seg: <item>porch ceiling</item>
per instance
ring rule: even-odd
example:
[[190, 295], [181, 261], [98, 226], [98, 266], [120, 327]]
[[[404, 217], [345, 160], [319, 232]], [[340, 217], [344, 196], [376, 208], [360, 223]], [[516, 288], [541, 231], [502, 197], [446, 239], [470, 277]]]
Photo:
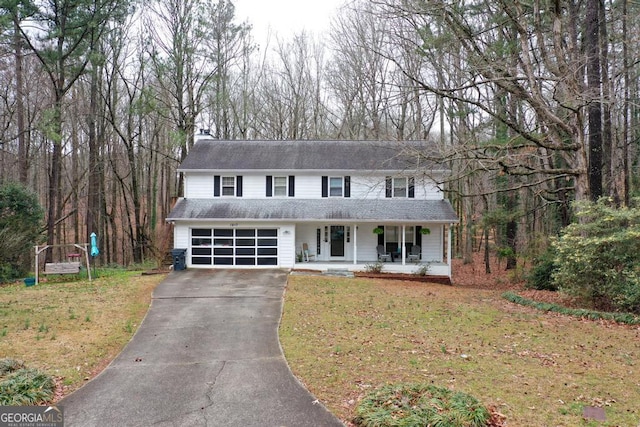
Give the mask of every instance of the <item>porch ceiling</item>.
[[362, 199], [340, 198], [306, 199], [285, 198], [253, 199], [236, 198], [223, 199], [180, 199], [169, 215], [166, 221], [195, 220], [283, 220], [300, 222], [327, 221], [395, 222], [406, 222], [423, 223], [428, 222], [457, 223], [458, 219], [448, 200], [383, 199]]

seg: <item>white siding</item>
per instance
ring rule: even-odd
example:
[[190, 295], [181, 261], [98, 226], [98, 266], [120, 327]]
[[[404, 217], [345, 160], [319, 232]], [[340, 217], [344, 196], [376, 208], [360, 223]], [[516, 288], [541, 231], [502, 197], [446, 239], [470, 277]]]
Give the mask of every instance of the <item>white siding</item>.
[[185, 175], [185, 181], [184, 198], [212, 198], [214, 194], [214, 183], [213, 174], [205, 173], [190, 173]]
[[[351, 198], [368, 199], [385, 198], [385, 174], [365, 174], [363, 175], [351, 175]], [[185, 198], [213, 198], [214, 173], [187, 173], [185, 177]], [[296, 174], [295, 179], [295, 197], [303, 199], [317, 199], [322, 198], [322, 174]], [[266, 173], [256, 174], [240, 173], [243, 177], [243, 197], [255, 199], [266, 198]], [[443, 195], [432, 180], [426, 177], [415, 177], [415, 198], [425, 200], [437, 200], [442, 199]], [[275, 176], [288, 176], [292, 173], [277, 173], [269, 174]], [[336, 174], [327, 173], [326, 176], [344, 176], [345, 174], [336, 173]], [[235, 175], [227, 173], [218, 173], [222, 176]]]
[[426, 262], [430, 262], [434, 261], [439, 262], [443, 261], [443, 233], [444, 225], [430, 225], [429, 228], [431, 233], [427, 235], [422, 235], [422, 261]]
[[279, 266], [283, 268], [293, 268], [295, 263], [295, 248], [296, 230], [294, 225], [281, 225], [279, 232], [278, 252], [279, 262]]
[[180, 224], [176, 223], [174, 230], [174, 248], [179, 249], [184, 249], [189, 247], [189, 224], [180, 223]]
[[243, 198], [249, 198], [253, 199], [260, 198], [265, 198], [266, 194], [266, 175], [251, 175], [243, 174]]
[[295, 197], [303, 199], [316, 199], [322, 197], [322, 180], [321, 175], [296, 175], [296, 180]]

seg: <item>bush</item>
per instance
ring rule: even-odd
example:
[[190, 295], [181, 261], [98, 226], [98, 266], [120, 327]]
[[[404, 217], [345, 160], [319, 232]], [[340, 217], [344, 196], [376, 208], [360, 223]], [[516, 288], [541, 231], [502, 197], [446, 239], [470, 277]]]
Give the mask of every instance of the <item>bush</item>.
[[20, 185], [13, 182], [0, 186], [0, 282], [6, 282], [22, 276], [29, 271], [31, 264], [31, 251], [39, 236], [43, 211], [38, 202], [36, 195]]
[[553, 275], [557, 267], [555, 257], [556, 259], [556, 253], [553, 247], [549, 246], [546, 251], [541, 254], [535, 259], [531, 270], [526, 278], [526, 287], [531, 289], [542, 290], [556, 291], [559, 289], [553, 279]]
[[378, 262], [374, 264], [369, 264], [365, 265], [365, 272], [370, 273], [381, 273], [383, 269], [384, 265], [380, 262]]
[[11, 359], [2, 359], [0, 362], [0, 405], [19, 406], [41, 404], [52, 400], [54, 396], [55, 386], [55, 382], [52, 377], [35, 369], [25, 368], [22, 363]]
[[429, 273], [431, 267], [430, 264], [426, 263], [428, 264], [422, 264], [412, 273], [418, 276], [427, 276]]
[[488, 410], [473, 397], [461, 392], [455, 392], [446, 388], [423, 384], [400, 384], [386, 386], [370, 393], [359, 403], [356, 409], [357, 418], [353, 421], [358, 425], [369, 427], [431, 426], [450, 427], [474, 427], [487, 426], [491, 416]]
[[561, 236], [553, 244], [556, 253], [555, 262], [556, 268], [553, 274], [553, 281], [560, 290], [574, 296], [590, 301], [596, 309], [640, 313], [640, 208], [623, 208], [617, 209], [609, 206], [607, 200], [603, 199], [597, 203], [584, 203], [576, 205], [577, 209], [578, 222], [566, 227]]

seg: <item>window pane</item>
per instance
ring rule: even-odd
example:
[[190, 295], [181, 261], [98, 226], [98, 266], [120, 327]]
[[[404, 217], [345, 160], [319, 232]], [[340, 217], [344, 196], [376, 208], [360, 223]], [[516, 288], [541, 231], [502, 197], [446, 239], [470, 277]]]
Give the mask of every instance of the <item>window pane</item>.
[[236, 239], [236, 246], [255, 246], [255, 239]]
[[407, 179], [405, 178], [394, 178], [393, 182], [394, 188], [394, 197], [407, 197]]
[[210, 246], [211, 244], [211, 239], [209, 238], [192, 238], [192, 246]]
[[342, 187], [343, 181], [341, 177], [331, 177], [330, 180], [330, 196], [338, 196], [338, 197], [342, 196]]
[[286, 196], [287, 194], [287, 178], [285, 177], [274, 177], [274, 185], [273, 192], [274, 196]]
[[219, 239], [214, 239], [214, 245], [219, 246], [232, 246], [233, 244], [233, 239], [221, 239], [217, 238]]
[[235, 194], [235, 177], [222, 177], [222, 195], [227, 196], [234, 196]]
[[229, 236], [229, 237], [233, 236], [233, 229], [214, 229], [214, 236]]
[[251, 255], [255, 255], [255, 248], [236, 248], [235, 253], [235, 255], [246, 255], [244, 256]]
[[277, 248], [258, 248], [258, 255], [277, 255]]
[[214, 249], [214, 255], [233, 255], [233, 248], [229, 248], [231, 247], [227, 248], [218, 248]]
[[261, 238], [263, 239], [258, 239], [258, 246], [277, 246], [278, 242], [277, 239], [273, 239]]
[[237, 229], [236, 232], [236, 236], [239, 237], [253, 237], [255, 234], [255, 230], [253, 229]]
[[415, 235], [413, 226], [407, 226], [405, 229], [405, 239], [406, 243], [410, 243], [413, 244], [414, 240], [414, 235]]
[[385, 228], [385, 238], [387, 242], [398, 242], [398, 227], [392, 226], [388, 226], [386, 227]]
[[211, 236], [211, 229], [192, 229], [192, 236]]
[[277, 237], [277, 229], [258, 229], [257, 232], [258, 236], [261, 237]]

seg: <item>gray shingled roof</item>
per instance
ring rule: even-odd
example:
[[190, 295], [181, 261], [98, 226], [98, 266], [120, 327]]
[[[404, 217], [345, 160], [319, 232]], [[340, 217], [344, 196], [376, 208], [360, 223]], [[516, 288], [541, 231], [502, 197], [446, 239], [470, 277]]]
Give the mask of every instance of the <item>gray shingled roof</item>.
[[452, 223], [459, 221], [449, 202], [445, 200], [383, 199], [361, 199], [339, 198], [309, 199], [218, 199], [180, 199], [167, 218], [168, 221], [183, 220], [284, 220], [301, 222], [341, 220], [339, 221], [386, 222], [433, 222]]
[[178, 171], [233, 170], [349, 170], [382, 171], [400, 171], [421, 169], [438, 170], [446, 169], [441, 165], [434, 163], [431, 159], [438, 158], [435, 154], [435, 145], [420, 141], [325, 141], [303, 140], [288, 141], [242, 140], [224, 140], [202, 139], [196, 142], [180, 166]]

